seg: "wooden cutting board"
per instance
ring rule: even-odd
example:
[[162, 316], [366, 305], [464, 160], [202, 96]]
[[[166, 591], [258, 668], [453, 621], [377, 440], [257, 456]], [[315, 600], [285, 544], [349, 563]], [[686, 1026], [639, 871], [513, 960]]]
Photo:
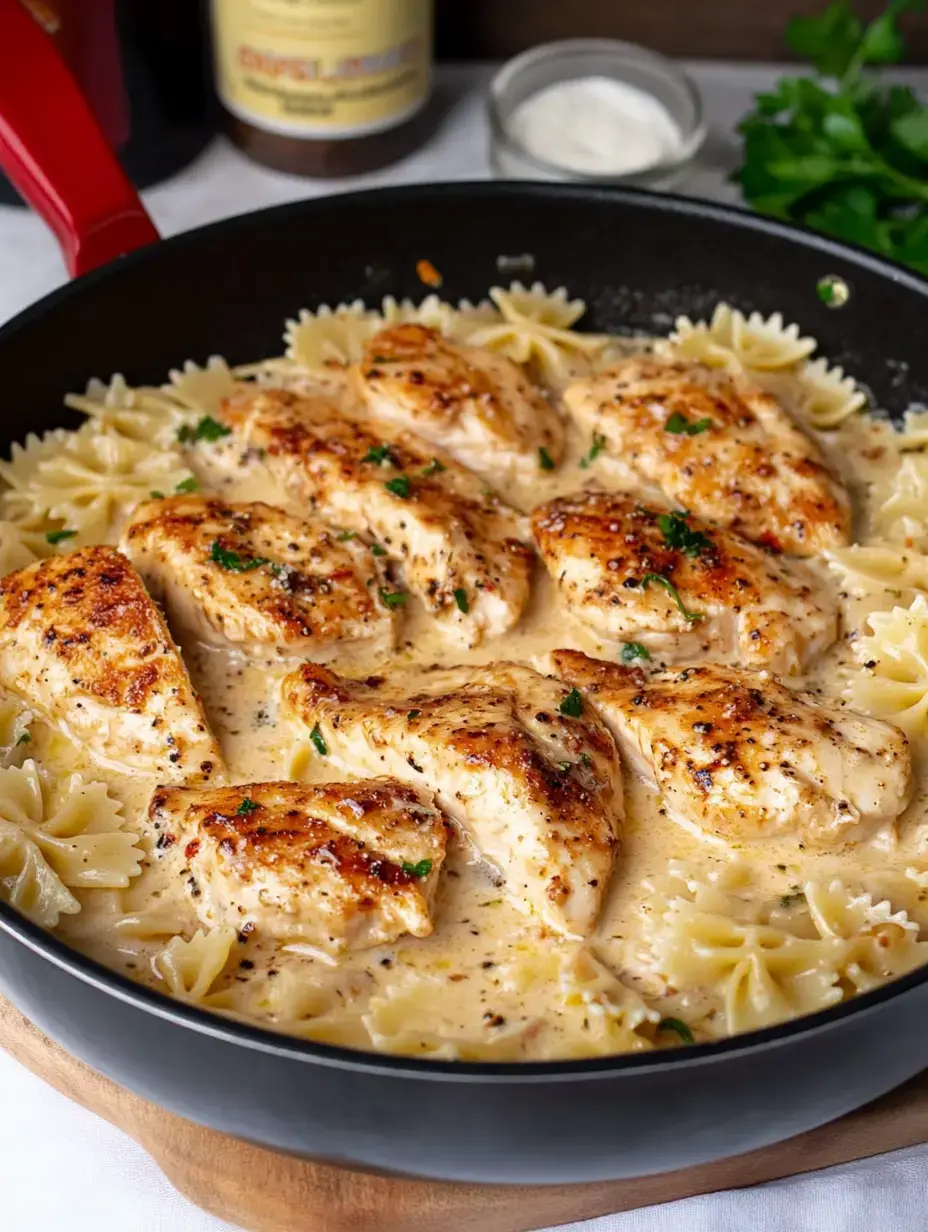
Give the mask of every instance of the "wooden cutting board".
[[46, 1037], [9, 1003], [0, 998], [0, 1046], [55, 1088], [126, 1132], [149, 1153], [171, 1182], [189, 1200], [218, 1217], [252, 1232], [522, 1232], [719, 1190], [759, 1183], [928, 1141], [928, 1071], [887, 1096], [834, 1123], [775, 1146], [697, 1168], [633, 1180], [553, 1187], [484, 1187], [387, 1178], [304, 1161], [253, 1146], [174, 1116], [109, 1081]]

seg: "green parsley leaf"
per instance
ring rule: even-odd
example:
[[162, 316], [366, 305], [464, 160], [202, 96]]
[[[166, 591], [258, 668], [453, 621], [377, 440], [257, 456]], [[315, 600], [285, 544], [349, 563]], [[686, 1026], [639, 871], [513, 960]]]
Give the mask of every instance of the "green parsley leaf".
[[456, 605], [463, 614], [468, 614], [470, 609], [467, 593], [464, 588], [456, 588], [453, 593]]
[[690, 436], [698, 435], [706, 431], [713, 426], [713, 421], [709, 418], [703, 418], [691, 422], [682, 412], [674, 411], [668, 418], [663, 429], [672, 434], [678, 435], [683, 434]]
[[392, 464], [391, 447], [385, 443], [377, 446], [372, 446], [364, 456], [361, 462], [371, 462], [379, 465]]
[[199, 482], [195, 477], [191, 476], [177, 484], [175, 487], [175, 493], [193, 493], [199, 490]]
[[375, 557], [383, 557], [387, 555], [387, 550], [377, 543], [372, 543], [370, 546], [370, 552]]
[[401, 475], [390, 480], [385, 483], [386, 489], [396, 496], [402, 499], [408, 498], [410, 491], [410, 480], [406, 475]]
[[836, 275], [826, 275], [819, 279], [816, 285], [816, 293], [821, 302], [829, 307], [842, 307], [849, 297], [849, 289], [845, 281]]
[[579, 461], [579, 466], [584, 469], [588, 468], [593, 462], [604, 450], [606, 443], [605, 437], [594, 432], [592, 439], [592, 443], [588, 451]]
[[422, 712], [421, 709], [412, 709], [407, 712], [407, 720], [411, 721], [420, 716]]
[[[864, 24], [845, 0], [837, 0], [817, 15], [797, 17], [787, 27], [787, 41], [795, 54], [812, 62], [814, 76], [781, 78], [773, 91], [756, 96], [754, 109], [738, 126], [744, 140], [742, 165], [734, 175], [746, 200], [759, 210], [862, 245], [924, 273], [928, 273], [928, 109], [909, 88], [885, 82], [873, 67], [898, 62], [906, 49], [898, 18], [907, 12], [924, 12], [927, 0], [893, 0], [868, 24]], [[822, 299], [829, 306], [840, 306], [839, 301]]]
[[165, 499], [165, 492], [158, 490], [151, 490], [149, 494], [151, 499]]
[[705, 618], [704, 613], [695, 612], [686, 608], [675, 585], [667, 578], [660, 574], [650, 573], [643, 576], [641, 580], [641, 585], [646, 588], [650, 582], [661, 586], [668, 592], [681, 613], [688, 622], [696, 622]]
[[668, 549], [681, 552], [688, 557], [696, 557], [713, 548], [712, 540], [704, 533], [691, 530], [687, 521], [687, 515], [678, 513], [669, 513], [658, 516], [658, 526], [662, 533]]
[[387, 607], [392, 608], [402, 607], [407, 603], [408, 597], [406, 593], [399, 591], [391, 592], [381, 587], [379, 594], [381, 599]]
[[52, 545], [56, 545], [60, 542], [70, 539], [76, 536], [78, 532], [72, 529], [61, 529], [45, 533], [46, 542]]
[[439, 473], [444, 472], [447, 468], [437, 458], [433, 458], [420, 472], [421, 476], [426, 478]]
[[556, 766], [559, 772], [566, 773], [571, 770], [573, 763], [567, 759], [556, 763]]
[[17, 741], [17, 745], [22, 745], [30, 743], [32, 739], [30, 731], [24, 731], [21, 735]]
[[223, 548], [219, 539], [214, 539], [211, 545], [209, 559], [228, 571], [238, 573], [248, 572], [270, 563], [269, 559], [260, 557], [248, 558], [242, 556], [235, 551]]
[[555, 469], [555, 463], [546, 448], [542, 446], [538, 451], [539, 468], [546, 471], [551, 471]]
[[805, 901], [805, 894], [801, 890], [797, 890], [782, 896], [779, 901], [781, 907], [785, 909], [789, 909]]
[[592, 761], [591, 757], [587, 752], [583, 752], [580, 756], [580, 764], [586, 767], [590, 766]]
[[246, 816], [257, 810], [260, 806], [252, 799], [246, 796], [240, 803], [236, 811], [238, 816]]
[[691, 1029], [683, 1020], [673, 1017], [662, 1018], [657, 1027], [657, 1032], [670, 1031], [678, 1035], [682, 1042], [686, 1044], [695, 1044], [695, 1038]]
[[418, 878], [424, 878], [428, 876], [433, 866], [433, 861], [430, 859], [424, 859], [416, 863], [411, 863], [404, 861], [401, 866], [403, 872], [410, 876]]
[[322, 756], [328, 756], [328, 748], [317, 723], [313, 728], [310, 734], [310, 739], [317, 751]]
[[346, 542], [356, 538], [356, 533], [350, 530], [346, 530], [339, 533], [336, 537], [338, 542]]
[[583, 700], [581, 694], [576, 688], [572, 688], [560, 704], [559, 709], [560, 713], [567, 717], [577, 718], [583, 713]]
[[213, 442], [232, 434], [232, 429], [224, 425], [211, 416], [207, 415], [200, 419], [195, 426], [185, 425], [181, 427], [178, 433], [178, 442], [185, 444], [194, 444], [200, 441]]
[[646, 661], [650, 661], [651, 657], [649, 650], [642, 644], [638, 642], [628, 642], [623, 644], [620, 654], [621, 661], [625, 664], [630, 664], [638, 660]]

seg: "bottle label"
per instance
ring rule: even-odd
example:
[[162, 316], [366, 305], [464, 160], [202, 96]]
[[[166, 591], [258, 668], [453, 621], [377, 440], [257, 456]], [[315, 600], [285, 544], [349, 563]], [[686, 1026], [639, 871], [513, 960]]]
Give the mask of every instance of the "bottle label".
[[374, 133], [392, 127], [418, 110], [427, 98], [430, 80], [432, 0], [212, 0], [217, 89], [224, 106], [235, 116], [267, 131], [300, 138], [343, 138]]

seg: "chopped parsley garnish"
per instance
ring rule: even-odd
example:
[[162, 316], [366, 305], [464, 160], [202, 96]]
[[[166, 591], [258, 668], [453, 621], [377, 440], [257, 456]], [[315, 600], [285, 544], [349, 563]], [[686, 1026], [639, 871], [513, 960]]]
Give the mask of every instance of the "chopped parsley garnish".
[[356, 533], [350, 530], [346, 530], [339, 533], [336, 538], [338, 542], [346, 542], [356, 538]]
[[816, 285], [816, 293], [821, 302], [829, 307], [841, 307], [848, 301], [850, 290], [846, 282], [836, 275], [826, 275], [819, 279]]
[[199, 490], [199, 482], [195, 477], [191, 476], [176, 485], [175, 490], [176, 493], [193, 493]]
[[587, 752], [582, 752], [580, 755], [580, 764], [585, 767], [590, 766], [592, 760], [590, 756]]
[[559, 772], [564, 773], [569, 772], [573, 764], [571, 761], [566, 760], [555, 763]]
[[32, 737], [30, 731], [24, 731], [21, 735], [17, 741], [17, 745], [23, 745], [31, 742]]
[[642, 644], [638, 642], [628, 642], [623, 644], [620, 654], [621, 661], [625, 664], [630, 664], [638, 660], [649, 661], [651, 657], [649, 650]]
[[410, 490], [410, 479], [404, 475], [400, 475], [386, 482], [385, 487], [394, 495], [402, 499], [408, 498]]
[[46, 542], [51, 545], [55, 545], [62, 541], [70, 539], [76, 536], [78, 532], [73, 529], [62, 529], [48, 532], [45, 535]]
[[370, 552], [375, 557], [382, 557], [387, 555], [387, 550], [377, 543], [370, 544]]
[[433, 864], [432, 859], [424, 859], [416, 863], [411, 863], [404, 861], [401, 866], [403, 872], [410, 876], [421, 878], [427, 877], [431, 871]]
[[149, 494], [151, 499], [165, 499], [165, 492], [158, 490], [151, 490]]
[[219, 539], [214, 539], [211, 545], [209, 559], [228, 571], [239, 573], [248, 572], [270, 563], [268, 558], [257, 557], [247, 558], [234, 551], [223, 548]]
[[546, 448], [542, 446], [538, 451], [539, 468], [546, 471], [551, 471], [555, 469], [555, 463]]
[[566, 716], [575, 718], [581, 716], [583, 709], [583, 702], [581, 694], [576, 688], [572, 688], [559, 706], [560, 713]]
[[251, 798], [245, 796], [240, 803], [237, 809], [237, 815], [246, 816], [258, 809], [259, 805]]
[[381, 599], [388, 608], [395, 608], [405, 606], [408, 598], [407, 593], [400, 591], [391, 592], [381, 587], [379, 594]]
[[683, 412], [675, 411], [670, 415], [665, 424], [665, 431], [677, 435], [684, 434], [688, 436], [696, 436], [706, 431], [713, 426], [713, 421], [709, 418], [702, 418], [695, 421], [690, 421]]
[[426, 478], [444, 471], [447, 469], [444, 464], [440, 462], [437, 458], [433, 458], [420, 472], [421, 476]]
[[213, 442], [231, 434], [232, 429], [224, 425], [211, 416], [207, 415], [200, 419], [196, 426], [183, 425], [178, 432], [178, 441], [183, 444], [193, 444], [200, 441]]
[[361, 462], [370, 462], [380, 465], [391, 464], [392, 460], [391, 447], [387, 444], [383, 444], [376, 446], [372, 446], [364, 456]]
[[692, 531], [687, 522], [687, 514], [675, 513], [661, 514], [658, 518], [658, 525], [664, 537], [665, 543], [669, 549], [679, 551], [690, 557], [696, 557], [713, 547], [712, 540], [702, 532]]
[[604, 449], [606, 443], [605, 439], [602, 435], [594, 433], [591, 446], [587, 453], [579, 460], [579, 466], [584, 469], [588, 468]]
[[317, 723], [313, 728], [310, 734], [310, 739], [317, 751], [322, 756], [328, 756], [328, 748]]
[[457, 608], [464, 614], [468, 614], [470, 609], [468, 597], [465, 588], [456, 588], [453, 593]]
[[421, 709], [412, 709], [407, 712], [407, 720], [412, 720], [420, 716], [422, 712]]
[[684, 604], [677, 588], [669, 579], [660, 574], [654, 573], [647, 573], [641, 580], [641, 585], [646, 588], [649, 583], [654, 583], [663, 587], [669, 594], [683, 616], [689, 622], [695, 622], [704, 619], [704, 613], [690, 611]]
[[695, 1044], [695, 1038], [688, 1024], [679, 1018], [671, 1017], [661, 1019], [656, 1030], [659, 1032], [666, 1031], [671, 1031], [678, 1035], [682, 1042], [686, 1044]]
[[788, 894], [784, 895], [780, 898], [780, 906], [785, 909], [789, 909], [805, 901], [805, 894], [800, 890], [796, 890]]

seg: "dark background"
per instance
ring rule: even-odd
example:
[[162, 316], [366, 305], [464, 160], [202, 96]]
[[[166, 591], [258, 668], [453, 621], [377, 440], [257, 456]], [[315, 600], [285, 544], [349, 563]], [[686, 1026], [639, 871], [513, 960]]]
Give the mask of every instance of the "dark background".
[[[499, 59], [541, 42], [568, 37], [613, 37], [641, 43], [669, 55], [696, 58], [722, 57], [773, 60], [789, 58], [783, 43], [783, 31], [789, 18], [798, 13], [820, 13], [829, 0], [436, 0], [437, 52], [441, 59]], [[904, 21], [912, 60], [928, 63], [928, 17], [924, 14]], [[854, 9], [864, 18], [872, 17], [885, 9], [884, 0], [853, 0]]]

